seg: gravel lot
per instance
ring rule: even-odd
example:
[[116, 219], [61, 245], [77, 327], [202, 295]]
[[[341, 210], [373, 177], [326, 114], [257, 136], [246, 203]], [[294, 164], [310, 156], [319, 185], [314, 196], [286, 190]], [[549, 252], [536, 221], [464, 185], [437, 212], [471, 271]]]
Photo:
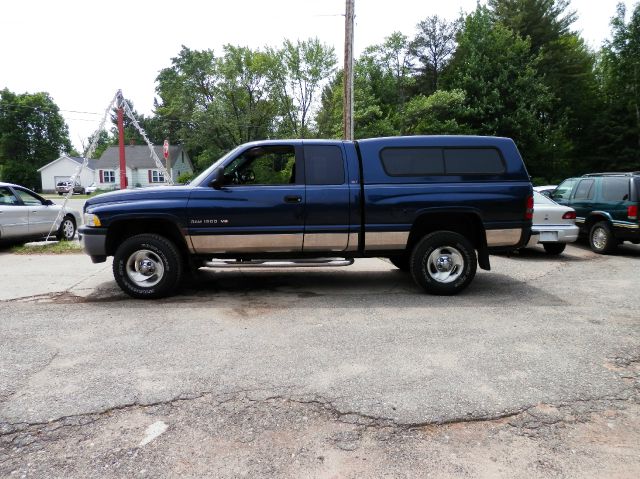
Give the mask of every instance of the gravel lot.
[[359, 260], [348, 268], [247, 271], [203, 271], [198, 279], [169, 300], [132, 301], [115, 286], [109, 264], [93, 265], [85, 255], [19, 257], [0, 250], [0, 270], [7, 285], [0, 286], [0, 477], [176, 477], [639, 477], [640, 471], [640, 246], [624, 246], [615, 256], [598, 256], [579, 244], [554, 259], [538, 248], [522, 254], [492, 257], [492, 272], [480, 272], [468, 290], [456, 297], [423, 296], [407, 276], [382, 259]]

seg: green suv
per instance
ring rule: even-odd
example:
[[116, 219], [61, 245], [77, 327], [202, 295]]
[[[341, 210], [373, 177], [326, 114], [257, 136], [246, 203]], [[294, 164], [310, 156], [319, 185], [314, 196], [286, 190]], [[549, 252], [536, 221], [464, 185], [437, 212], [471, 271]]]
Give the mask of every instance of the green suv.
[[629, 173], [600, 173], [588, 174], [581, 177], [565, 179], [549, 196], [558, 203], [572, 207], [576, 210], [576, 223], [579, 227], [581, 235], [587, 235], [591, 248], [594, 252], [603, 254], [610, 253], [623, 241], [629, 241], [636, 244], [640, 243], [640, 224], [638, 218], [638, 210], [640, 202], [640, 171]]

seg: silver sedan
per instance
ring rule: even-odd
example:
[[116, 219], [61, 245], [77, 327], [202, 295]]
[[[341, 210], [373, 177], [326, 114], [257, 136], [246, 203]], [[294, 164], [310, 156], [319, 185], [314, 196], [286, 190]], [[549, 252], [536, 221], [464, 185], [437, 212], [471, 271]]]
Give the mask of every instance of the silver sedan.
[[569, 207], [557, 204], [552, 200], [536, 191], [534, 191], [534, 209], [532, 229], [532, 235], [527, 247], [533, 246], [540, 243], [548, 254], [557, 255], [563, 252], [567, 243], [577, 241], [579, 229], [575, 224], [576, 214], [574, 209]]
[[61, 213], [62, 207], [24, 187], [13, 184], [0, 182], [0, 242], [13, 242], [18, 243], [45, 238], [50, 232], [59, 240], [70, 240], [74, 238], [81, 219], [79, 212], [67, 208]]

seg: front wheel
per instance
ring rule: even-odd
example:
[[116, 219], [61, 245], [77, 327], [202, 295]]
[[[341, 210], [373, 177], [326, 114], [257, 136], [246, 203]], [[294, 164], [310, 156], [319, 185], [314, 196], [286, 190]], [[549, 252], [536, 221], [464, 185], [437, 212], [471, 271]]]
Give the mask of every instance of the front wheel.
[[550, 255], [558, 255], [562, 253], [565, 249], [566, 247], [566, 243], [543, 243], [543, 247], [546, 253]]
[[591, 229], [589, 235], [589, 241], [591, 249], [595, 252], [601, 254], [606, 254], [611, 253], [616, 249], [617, 243], [616, 239], [615, 239], [608, 223], [604, 221], [595, 224]]
[[162, 236], [153, 234], [141, 234], [132, 237], [123, 242], [118, 248], [114, 256], [113, 269], [114, 278], [121, 289], [131, 297], [142, 299], [154, 299], [168, 296], [175, 291], [179, 284], [182, 276], [182, 262], [180, 254], [174, 243]]
[[56, 234], [56, 238], [60, 241], [70, 241], [74, 239], [76, 232], [76, 225], [74, 219], [70, 216], [65, 216], [62, 221], [58, 230]]
[[413, 249], [410, 260], [411, 273], [415, 282], [429, 293], [437, 295], [451, 295], [456, 294], [465, 289], [474, 278], [477, 267], [477, 260], [474, 247], [465, 237], [457, 233], [448, 231], [439, 231], [427, 235], [420, 240]]

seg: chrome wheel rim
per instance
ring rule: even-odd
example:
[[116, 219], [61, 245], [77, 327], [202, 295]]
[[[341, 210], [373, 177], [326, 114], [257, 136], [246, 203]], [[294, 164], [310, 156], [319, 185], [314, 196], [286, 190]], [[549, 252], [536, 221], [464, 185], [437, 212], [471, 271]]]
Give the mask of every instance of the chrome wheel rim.
[[75, 236], [75, 229], [74, 225], [72, 221], [68, 219], [67, 219], [63, 221], [62, 228], [63, 235], [65, 239], [70, 240]]
[[151, 287], [159, 283], [163, 278], [165, 270], [163, 262], [157, 254], [149, 250], [139, 250], [130, 255], [126, 263], [126, 273], [129, 279], [139, 287]]
[[594, 246], [598, 249], [603, 249], [606, 247], [607, 239], [607, 233], [604, 228], [599, 227], [593, 230], [592, 237], [592, 242]]
[[458, 249], [450, 246], [443, 246], [445, 247], [436, 248], [429, 256], [426, 263], [426, 270], [431, 278], [440, 283], [450, 283], [456, 280], [463, 273], [464, 267], [464, 258]]

